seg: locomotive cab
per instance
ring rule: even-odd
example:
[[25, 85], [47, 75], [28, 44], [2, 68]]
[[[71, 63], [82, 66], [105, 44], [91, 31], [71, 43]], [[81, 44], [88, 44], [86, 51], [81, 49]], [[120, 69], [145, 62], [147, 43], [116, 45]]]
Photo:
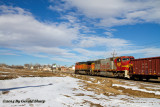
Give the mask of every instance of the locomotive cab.
[[117, 57], [114, 61], [115, 64], [117, 68], [117, 72], [118, 76], [129, 78], [130, 78], [129, 75], [129, 68], [131, 64], [132, 66], [132, 64], [131, 60], [135, 58], [132, 56], [120, 56], [122, 57]]

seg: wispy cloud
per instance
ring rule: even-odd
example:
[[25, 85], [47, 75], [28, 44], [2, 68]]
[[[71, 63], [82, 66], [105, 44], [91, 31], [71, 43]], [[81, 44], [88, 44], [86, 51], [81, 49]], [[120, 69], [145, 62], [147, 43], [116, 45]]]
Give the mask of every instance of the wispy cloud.
[[78, 45], [81, 47], [89, 47], [104, 46], [110, 48], [118, 48], [123, 46], [127, 46], [126, 47], [131, 45], [132, 44], [128, 41], [123, 39], [115, 38], [100, 37], [96, 36], [92, 36], [88, 37], [82, 37]]
[[14, 52], [10, 50], [6, 49], [5, 50], [3, 49], [0, 50], [0, 55], [8, 55], [21, 56], [16, 52]]
[[120, 55], [126, 55], [131, 54], [129, 55], [134, 54], [142, 54], [146, 57], [160, 56], [159, 52], [160, 54], [160, 48], [157, 48], [153, 47], [151, 48], [147, 48], [133, 49], [131, 51], [131, 49], [120, 51], [117, 53]]
[[[140, 23], [149, 22], [160, 23], [160, 1], [158, 0], [133, 0], [99, 0], [65, 0], [60, 6], [60, 8], [64, 10], [64, 11], [71, 8], [76, 8], [78, 11], [78, 12], [86, 15], [86, 17], [93, 18], [91, 19], [96, 18], [100, 20], [96, 23], [94, 24], [101, 26], [105, 26], [109, 27], [123, 25]], [[67, 8], [64, 7], [68, 6], [67, 7]], [[69, 6], [70, 8], [68, 8]]]
[[[26, 50], [29, 52], [33, 51], [42, 52], [46, 52], [54, 54], [59, 53], [57, 54], [62, 54], [64, 53], [64, 49], [57, 48], [60, 46], [70, 46], [72, 45], [72, 41], [77, 38], [78, 33], [77, 29], [71, 28], [70, 28], [66, 25], [62, 23], [63, 24], [51, 23], [45, 23], [37, 21], [32, 15], [26, 13], [29, 13], [20, 8], [16, 8], [4, 6], [0, 6], [1, 11], [3, 11], [5, 12], [5, 14], [2, 12], [0, 16], [0, 46], [4, 48], [10, 48], [20, 50]], [[9, 12], [7, 14], [7, 8]], [[16, 10], [16, 14], [15, 12]]]

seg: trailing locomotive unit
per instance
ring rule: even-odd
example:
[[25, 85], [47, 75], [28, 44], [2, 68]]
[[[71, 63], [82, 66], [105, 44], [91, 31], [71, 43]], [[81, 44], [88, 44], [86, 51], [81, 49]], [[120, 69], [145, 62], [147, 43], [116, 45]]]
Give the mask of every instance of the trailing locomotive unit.
[[132, 56], [122, 56], [120, 57], [113, 57], [105, 59], [101, 59], [93, 61], [81, 62], [77, 62], [75, 66], [75, 73], [79, 74], [96, 75], [106, 76], [113, 77], [117, 77], [130, 78], [129, 71], [131, 65], [132, 67], [132, 63], [131, 60], [135, 58]]

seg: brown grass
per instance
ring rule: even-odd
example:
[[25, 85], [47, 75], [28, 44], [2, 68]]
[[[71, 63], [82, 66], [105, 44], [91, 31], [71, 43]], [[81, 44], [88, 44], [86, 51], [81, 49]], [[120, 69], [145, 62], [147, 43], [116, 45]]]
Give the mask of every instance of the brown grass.
[[0, 75], [0, 80], [13, 79], [19, 77], [48, 77], [59, 76], [57, 77], [63, 76], [61, 74], [49, 72], [35, 71], [31, 70], [19, 69], [12, 69], [0, 68], [0, 72], [1, 70]]
[[2, 91], [2, 94], [8, 94], [10, 92], [8, 91]]

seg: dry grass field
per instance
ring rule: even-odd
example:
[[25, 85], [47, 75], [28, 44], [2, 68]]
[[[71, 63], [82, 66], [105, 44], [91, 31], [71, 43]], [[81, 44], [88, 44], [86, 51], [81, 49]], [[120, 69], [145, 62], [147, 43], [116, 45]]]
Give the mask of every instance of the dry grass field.
[[56, 76], [60, 76], [60, 74], [56, 73], [49, 72], [45, 72], [32, 70], [20, 69], [16, 69], [4, 68], [0, 68], [0, 80], [13, 79], [19, 77], [49, 77]]

